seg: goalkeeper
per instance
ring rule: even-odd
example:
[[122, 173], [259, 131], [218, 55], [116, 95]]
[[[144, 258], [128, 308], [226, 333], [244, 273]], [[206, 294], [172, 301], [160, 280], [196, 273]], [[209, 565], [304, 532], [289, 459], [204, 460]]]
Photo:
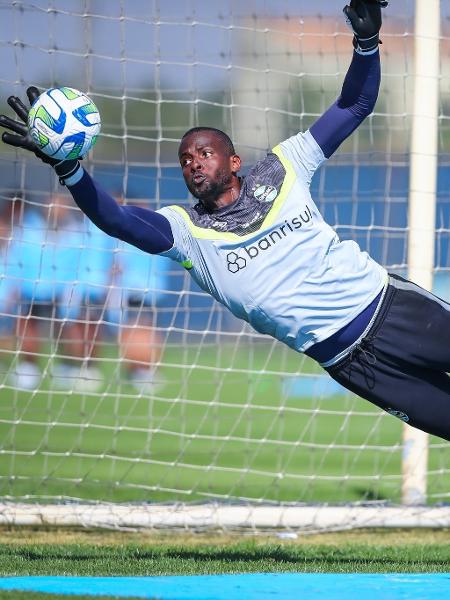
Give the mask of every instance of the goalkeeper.
[[[199, 286], [261, 333], [269, 335], [318, 361], [338, 383], [411, 425], [450, 440], [450, 310], [450, 306], [413, 283], [387, 272], [352, 241], [340, 241], [332, 228], [325, 223], [310, 195], [310, 182], [315, 171], [374, 109], [380, 82], [379, 33], [383, 0], [353, 0], [343, 10], [354, 34], [354, 54], [338, 100], [307, 130], [280, 143], [243, 178], [239, 176], [241, 162], [227, 134], [213, 128], [198, 127], [188, 131], [180, 141], [179, 158], [185, 183], [198, 203], [188, 208], [173, 206], [154, 211], [138, 207], [118, 205], [84, 170], [78, 161], [57, 162], [43, 155], [34, 145], [24, 124], [1, 115], [0, 122], [7, 130], [2, 138], [5, 143], [30, 150], [53, 166], [62, 184], [66, 184], [79, 208], [102, 230], [147, 252], [169, 257], [187, 269]], [[12, 96], [7, 101], [24, 123], [29, 109], [17, 98]], [[35, 87], [26, 90], [31, 103], [39, 93]]]

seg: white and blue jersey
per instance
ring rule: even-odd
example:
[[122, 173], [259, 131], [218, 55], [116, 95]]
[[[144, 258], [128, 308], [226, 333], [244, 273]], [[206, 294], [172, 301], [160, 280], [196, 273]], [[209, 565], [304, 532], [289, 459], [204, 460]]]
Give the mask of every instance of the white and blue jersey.
[[72, 219], [66, 222], [58, 229], [49, 228], [47, 221], [40, 213], [31, 210], [26, 212], [21, 225], [15, 227], [9, 250], [7, 275], [20, 291], [20, 297], [25, 309], [30, 303], [58, 303], [60, 317], [77, 318], [81, 304], [86, 297], [102, 297], [106, 295], [106, 288], [109, 284], [114, 242], [106, 236], [88, 220]]
[[365, 56], [355, 53], [344, 81], [341, 94], [333, 105], [313, 124], [308, 132], [298, 134], [281, 143], [251, 169], [241, 184], [239, 198], [228, 206], [210, 211], [200, 202], [193, 207], [170, 206], [154, 211], [134, 206], [120, 206], [81, 168], [66, 181], [76, 203], [101, 230], [146, 252], [170, 258], [185, 266], [199, 286], [258, 331], [272, 336], [298, 351], [304, 351], [325, 367], [338, 359], [356, 345], [376, 315], [387, 280], [387, 273], [352, 241], [341, 242], [333, 229], [325, 223], [310, 195], [310, 182], [315, 171], [374, 109], [380, 82], [380, 60], [378, 52]]
[[387, 280], [387, 272], [353, 241], [340, 241], [334, 230], [324, 222], [310, 194], [310, 184], [313, 174], [326, 158], [310, 131], [292, 137], [275, 147], [269, 155], [254, 166], [243, 181], [239, 198], [233, 205], [208, 214], [200, 203], [192, 208], [185, 209], [175, 206], [162, 208], [158, 212], [169, 220], [174, 239], [172, 248], [162, 253], [185, 266], [198, 285], [230, 310], [233, 314], [249, 323], [259, 332], [272, 336], [298, 351], [305, 351], [311, 346], [328, 338], [351, 322], [379, 295]]
[[[114, 284], [119, 293], [113, 293], [110, 305], [109, 316], [113, 322], [127, 322], [130, 318], [141, 310], [145, 313], [147, 309], [155, 309], [168, 287], [169, 268], [170, 261], [157, 255], [149, 256], [135, 247], [124, 242], [119, 242], [116, 247], [114, 269], [116, 273]], [[134, 307], [134, 313], [129, 310]]]

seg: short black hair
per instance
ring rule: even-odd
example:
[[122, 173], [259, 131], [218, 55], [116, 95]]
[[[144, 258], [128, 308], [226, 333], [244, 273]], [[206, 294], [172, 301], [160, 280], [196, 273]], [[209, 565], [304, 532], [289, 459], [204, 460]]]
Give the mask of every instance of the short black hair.
[[214, 132], [221, 140], [224, 144], [230, 156], [235, 155], [236, 153], [233, 142], [227, 134], [221, 130], [211, 127], [201, 126], [197, 126], [199, 127], [194, 127], [185, 132], [182, 137], [181, 142], [188, 136], [192, 134], [201, 132], [206, 131]]

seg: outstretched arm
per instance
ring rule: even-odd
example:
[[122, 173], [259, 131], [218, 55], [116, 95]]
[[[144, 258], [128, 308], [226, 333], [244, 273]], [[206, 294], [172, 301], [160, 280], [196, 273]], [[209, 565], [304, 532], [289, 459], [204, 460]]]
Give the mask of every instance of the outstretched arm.
[[310, 128], [310, 132], [321, 148], [327, 158], [331, 156], [339, 146], [360, 124], [373, 111], [378, 95], [381, 77], [380, 60], [378, 48], [379, 40], [378, 35], [381, 25], [381, 7], [387, 5], [386, 0], [352, 0], [349, 6], [344, 8], [347, 20], [354, 33], [354, 55], [345, 79], [341, 94], [337, 100]]
[[376, 53], [366, 56], [361, 55], [355, 52], [344, 82], [341, 94], [337, 100], [310, 128], [310, 132], [321, 148], [325, 156], [329, 158], [341, 144], [362, 122], [373, 110], [378, 94], [380, 83], [380, 62], [378, 49]]
[[[139, 207], [118, 205], [116, 201], [99, 187], [94, 181], [83, 169], [78, 160], [71, 160], [59, 161], [44, 154], [39, 150], [31, 137], [26, 124], [29, 110], [17, 97], [12, 96], [8, 98], [8, 103], [21, 121], [16, 121], [4, 115], [0, 115], [0, 125], [7, 129], [2, 136], [2, 141], [7, 144], [33, 152], [39, 158], [54, 168], [62, 184], [67, 185], [75, 201], [84, 213], [101, 229], [108, 234], [125, 241], [149, 253], [158, 253], [166, 251], [172, 247], [174, 241], [169, 221], [162, 215], [153, 211]], [[26, 92], [31, 105], [39, 97], [39, 90], [34, 87], [29, 87]]]
[[91, 178], [89, 174], [80, 168], [80, 172], [65, 181], [76, 203], [94, 224], [110, 236], [115, 237], [133, 245], [146, 252], [156, 254], [170, 249], [174, 242], [171, 227], [168, 220], [162, 215], [154, 211], [136, 206], [121, 206]]

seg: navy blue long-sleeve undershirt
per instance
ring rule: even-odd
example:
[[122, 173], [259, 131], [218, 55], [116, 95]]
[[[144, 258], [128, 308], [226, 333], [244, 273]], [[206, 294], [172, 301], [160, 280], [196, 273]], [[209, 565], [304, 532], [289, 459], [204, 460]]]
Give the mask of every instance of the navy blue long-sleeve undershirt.
[[381, 74], [379, 51], [373, 54], [364, 56], [354, 52], [353, 58], [343, 84], [341, 94], [333, 105], [311, 126], [310, 131], [328, 159], [339, 146], [361, 123], [373, 110], [378, 96]]
[[121, 206], [91, 178], [86, 171], [79, 182], [68, 187], [76, 203], [79, 207], [97, 227], [109, 235], [129, 243], [146, 252], [154, 254], [162, 252], [171, 248], [174, 241], [169, 221], [162, 215], [149, 209], [135, 206]]
[[[174, 241], [169, 221], [162, 215], [152, 210], [134, 206], [121, 206], [107, 193], [85, 172], [80, 181], [68, 187], [78, 207], [102, 230], [109, 235], [129, 243], [148, 253], [159, 253], [170, 249]], [[340, 145], [372, 111], [377, 98], [380, 81], [380, 67], [379, 52], [364, 57], [354, 52], [352, 61], [343, 84], [342, 92], [337, 101], [311, 126], [310, 131], [328, 159]]]

